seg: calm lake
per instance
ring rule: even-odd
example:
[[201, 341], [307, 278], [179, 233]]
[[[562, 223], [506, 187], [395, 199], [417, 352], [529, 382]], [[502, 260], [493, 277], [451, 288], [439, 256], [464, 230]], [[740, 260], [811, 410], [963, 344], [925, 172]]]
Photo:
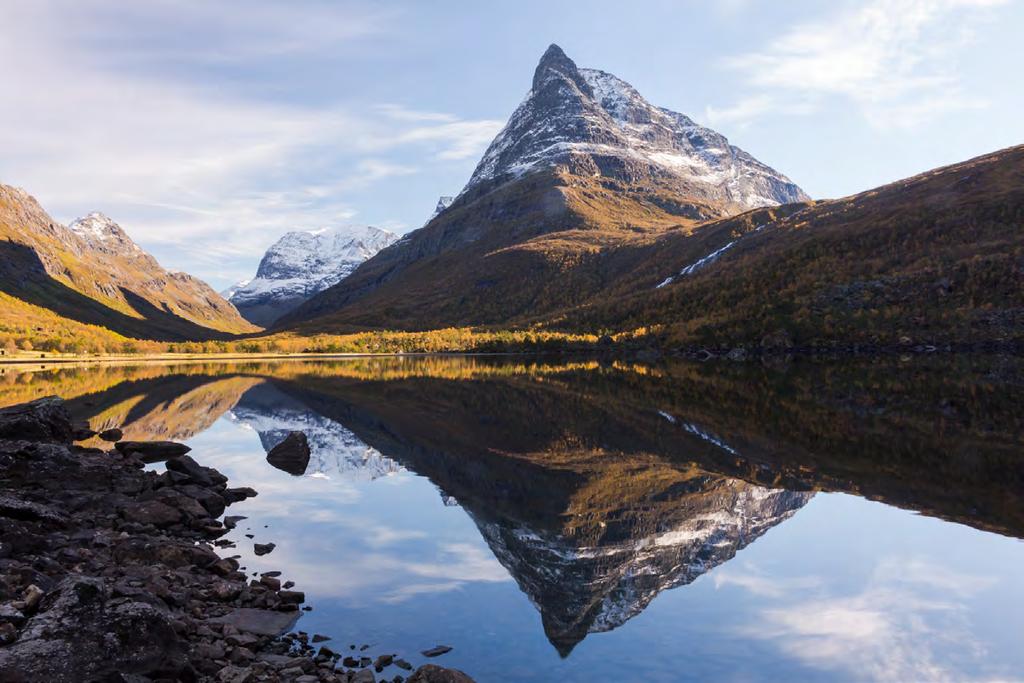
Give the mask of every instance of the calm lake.
[[[126, 440], [167, 439], [187, 442], [195, 459], [260, 492], [227, 513], [248, 516], [229, 536], [248, 571], [281, 570], [314, 606], [297, 628], [330, 636], [339, 652], [364, 643], [421, 664], [420, 651], [441, 643], [454, 649], [436, 662], [462, 669], [480, 681], [1024, 681], [1024, 363], [1019, 359], [918, 357], [888, 360], [636, 365], [573, 359], [427, 357], [69, 368], [7, 367], [0, 376], [0, 403], [7, 405], [55, 393], [94, 428], [123, 427]], [[294, 429], [306, 432], [313, 455], [306, 473], [296, 477], [267, 464], [265, 453]], [[272, 554], [253, 556], [253, 542], [275, 542]]]

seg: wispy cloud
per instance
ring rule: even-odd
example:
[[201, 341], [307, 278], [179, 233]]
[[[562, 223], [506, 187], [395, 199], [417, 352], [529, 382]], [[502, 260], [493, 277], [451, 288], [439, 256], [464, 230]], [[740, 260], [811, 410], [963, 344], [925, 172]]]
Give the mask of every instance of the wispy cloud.
[[[432, 165], [477, 155], [501, 126], [497, 121], [465, 120], [448, 113], [412, 111], [399, 105], [361, 106], [342, 100], [312, 103], [220, 88], [217, 79], [203, 80], [189, 60], [233, 61], [279, 56], [376, 35], [385, 30], [379, 9], [319, 3], [298, 8], [270, 3], [247, 3], [245, 9], [205, 2], [124, 4], [100, 1], [77, 3], [58, 2], [18, 3], [5, 8], [0, 28], [0, 62], [7, 65], [0, 111], [0, 181], [25, 187], [62, 221], [96, 208], [111, 215], [145, 246], [163, 246], [181, 262], [166, 265], [219, 275], [222, 280], [244, 277], [264, 248], [285, 231], [346, 223], [354, 218], [353, 195], [371, 185], [421, 173]], [[358, 216], [361, 221], [375, 222], [388, 216]]]
[[751, 93], [731, 105], [707, 108], [706, 115], [713, 124], [730, 123], [742, 125], [768, 113], [808, 114], [816, 110], [828, 98], [837, 98], [854, 107], [875, 127], [909, 126], [949, 110], [984, 107], [985, 101], [971, 94], [961, 83], [956, 55], [975, 40], [973, 29], [977, 22], [990, 18], [994, 7], [1007, 4], [1007, 0], [872, 0], [867, 3], [847, 3], [826, 18], [798, 24], [760, 50], [725, 59], [724, 66], [741, 73]]
[[744, 635], [775, 642], [783, 652], [813, 667], [828, 671], [847, 670], [864, 681], [926, 680], [931, 681], [957, 680], [955, 666], [950, 666], [950, 655], [981, 661], [985, 654], [983, 646], [972, 638], [967, 603], [978, 593], [994, 585], [991, 578], [963, 574], [919, 559], [892, 559], [881, 561], [862, 590], [851, 594], [829, 594], [827, 585], [815, 577], [772, 580], [758, 571], [734, 572], [715, 586], [734, 585], [770, 602], [758, 612], [756, 624], [744, 629]]

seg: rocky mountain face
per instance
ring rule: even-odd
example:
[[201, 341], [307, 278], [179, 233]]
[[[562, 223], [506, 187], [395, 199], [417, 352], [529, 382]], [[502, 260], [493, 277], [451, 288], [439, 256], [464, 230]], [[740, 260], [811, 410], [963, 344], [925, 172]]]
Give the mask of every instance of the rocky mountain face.
[[93, 212], [65, 227], [50, 217], [34, 198], [22, 189], [0, 185], [0, 291], [7, 295], [3, 305], [10, 309], [11, 319], [22, 318], [56, 324], [63, 320], [104, 327], [127, 337], [168, 341], [210, 339], [258, 329], [243, 319], [233, 307], [205, 283], [184, 273], [167, 271], [154, 258], [139, 247], [117, 223], [102, 214]]
[[240, 283], [223, 293], [246, 319], [261, 326], [269, 326], [278, 318], [316, 294], [336, 284], [353, 272], [360, 264], [397, 240], [398, 236], [388, 231], [370, 226], [350, 226], [323, 230], [287, 233], [268, 249], [260, 263], [255, 278]]
[[809, 200], [808, 196], [792, 181], [733, 145], [721, 134], [699, 125], [683, 114], [649, 104], [631, 85], [613, 75], [599, 70], [578, 68], [557, 45], [551, 45], [536, 68], [531, 90], [485, 153], [463, 193], [487, 183], [508, 182], [540, 167], [570, 167], [578, 174], [611, 177], [627, 183], [662, 183], [685, 197], [700, 198], [738, 210]]
[[408, 234], [399, 244], [368, 261], [343, 282], [319, 294], [282, 319], [282, 325], [316, 331], [358, 327], [421, 329], [459, 324], [503, 324], [571, 306], [599, 293], [620, 267], [605, 256], [668, 231], [689, 233], [696, 224], [752, 209], [808, 199], [792, 181], [686, 116], [650, 104], [630, 85], [606, 72], [579, 68], [555, 45], [539, 60], [528, 95], [488, 149], [463, 191], [421, 229]]
[[564, 657], [590, 633], [611, 631], [642, 612], [660, 592], [685, 585], [727, 561], [773, 527], [790, 518], [812, 498], [814, 493], [767, 489], [738, 480], [707, 475], [694, 482], [684, 499], [676, 501], [677, 509], [658, 520], [653, 533], [641, 524], [623, 538], [603, 539], [595, 546], [578, 537], [472, 516], [498, 561], [507, 569], [540, 612], [547, 637]]

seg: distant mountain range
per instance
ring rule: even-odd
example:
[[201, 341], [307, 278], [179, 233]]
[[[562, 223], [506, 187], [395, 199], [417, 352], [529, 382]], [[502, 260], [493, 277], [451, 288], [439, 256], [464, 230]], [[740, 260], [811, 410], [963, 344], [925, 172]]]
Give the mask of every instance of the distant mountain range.
[[287, 233], [267, 250], [253, 279], [241, 282], [222, 293], [249, 322], [267, 327], [283, 315], [316, 294], [336, 284], [353, 272], [361, 263], [397, 240], [398, 236], [388, 231], [370, 226], [350, 226], [311, 231]]
[[607, 277], [587, 267], [601, 254], [636, 243], [668, 230], [688, 230], [706, 220], [730, 216], [746, 209], [808, 199], [792, 181], [687, 117], [649, 104], [628, 83], [601, 71], [580, 69], [556, 46], [551, 46], [539, 62], [528, 95], [490, 146], [463, 191], [422, 228], [360, 267], [352, 276], [316, 296], [282, 319], [285, 326], [320, 318], [308, 328], [331, 329], [347, 326], [416, 329], [468, 324], [496, 324], [536, 316], [579, 303], [600, 292]]
[[401, 237], [372, 226], [288, 233], [266, 252], [254, 277], [217, 295], [198, 279], [164, 270], [109, 219], [96, 213], [61, 227], [25, 192], [0, 186], [0, 287], [2, 343], [27, 336], [60, 347], [105, 334], [159, 341], [215, 340], [258, 331], [257, 325], [295, 337], [373, 330], [425, 331], [468, 326], [564, 332], [645, 332], [648, 344], [665, 348], [876, 348], [880, 345], [1024, 344], [1024, 268], [1020, 258], [1024, 217], [1024, 146], [1013, 147], [845, 198], [813, 201], [790, 179], [686, 116], [648, 103], [630, 84], [604, 71], [580, 68], [554, 44], [538, 63], [528, 94], [487, 149], [460, 194], [442, 198], [424, 226]]
[[579, 68], [555, 45], [540, 60], [528, 95], [487, 150], [463, 191], [430, 221], [282, 319], [279, 328], [307, 334], [377, 328], [419, 330], [468, 325], [545, 328], [566, 331], [655, 329], [651, 343], [663, 346], [768, 347], [1024, 341], [1024, 271], [1020, 259], [1024, 205], [1024, 147], [1014, 147], [842, 199], [814, 202], [787, 178], [685, 116], [649, 104], [627, 83], [602, 71]]
[[65, 226], [51, 218], [32, 196], [20, 189], [0, 184], [0, 331], [15, 333], [25, 329], [47, 333], [62, 343], [74, 344], [80, 339], [102, 337], [111, 331], [122, 337], [171, 341], [219, 339], [259, 330], [240, 316], [236, 309], [205, 283], [189, 275], [164, 269], [154, 258], [139, 247], [117, 223], [102, 214], [94, 212]]

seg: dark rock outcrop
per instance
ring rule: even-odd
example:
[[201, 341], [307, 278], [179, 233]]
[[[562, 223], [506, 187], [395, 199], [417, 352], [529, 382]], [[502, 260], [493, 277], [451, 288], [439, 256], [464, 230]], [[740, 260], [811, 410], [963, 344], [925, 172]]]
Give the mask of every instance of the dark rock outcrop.
[[73, 427], [71, 417], [61, 400], [53, 395], [33, 401], [29, 403], [0, 409], [0, 439], [7, 439], [67, 443], [73, 439]]
[[184, 455], [192, 450], [186, 445], [169, 441], [121, 441], [115, 444], [115, 448], [120, 452], [134, 455], [148, 463], [157, 462]]

